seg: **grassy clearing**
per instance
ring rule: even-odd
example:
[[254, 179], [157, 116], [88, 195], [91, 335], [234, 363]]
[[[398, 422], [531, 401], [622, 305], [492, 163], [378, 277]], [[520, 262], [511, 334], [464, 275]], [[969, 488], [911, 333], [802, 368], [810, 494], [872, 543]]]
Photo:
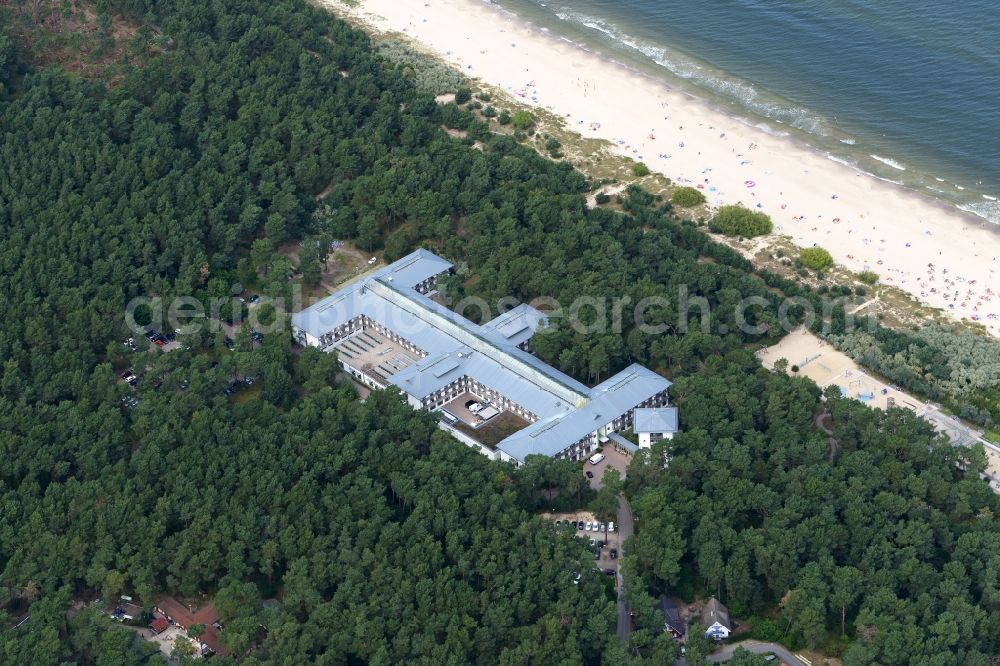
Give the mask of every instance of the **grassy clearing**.
[[29, 60], [27, 64], [39, 69], [49, 65], [58, 65], [68, 72], [93, 80], [102, 80], [113, 86], [121, 77], [119, 65], [127, 61], [134, 64], [160, 52], [171, 44], [169, 38], [161, 35], [155, 26], [147, 26], [102, 7], [100, 3], [87, 1], [70, 3], [51, 0], [41, 0], [33, 2], [0, 2], [0, 24], [6, 24], [11, 34], [24, 47], [18, 51]]

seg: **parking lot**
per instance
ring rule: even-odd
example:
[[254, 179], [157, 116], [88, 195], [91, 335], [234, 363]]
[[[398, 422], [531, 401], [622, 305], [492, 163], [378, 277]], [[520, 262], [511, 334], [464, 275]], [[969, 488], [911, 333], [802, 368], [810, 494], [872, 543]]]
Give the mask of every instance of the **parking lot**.
[[588, 476], [588, 480], [592, 488], [596, 489], [600, 488], [605, 470], [610, 467], [618, 470], [623, 481], [625, 479], [627, 468], [631, 460], [631, 457], [617, 450], [613, 445], [606, 444], [601, 451], [605, 456], [603, 460], [595, 465], [586, 460], [584, 463], [584, 475], [588, 472], [592, 473], [592, 478]]
[[[598, 549], [597, 542], [606, 542], [600, 550], [600, 557], [594, 560], [594, 567], [606, 572], [609, 568], [617, 574], [621, 550], [619, 534], [615, 525], [615, 531], [597, 531], [598, 522], [591, 512], [582, 511], [571, 513], [546, 513], [542, 515], [543, 519], [559, 526], [574, 530], [578, 538], [596, 542], [591, 549], [592, 553]], [[618, 584], [618, 578], [616, 574], [615, 579], [616, 588]], [[579, 524], [583, 522], [583, 529], [579, 529]], [[592, 529], [587, 529], [588, 523], [592, 525]], [[575, 520], [577, 527], [572, 527]], [[612, 550], [616, 556], [612, 558]]]

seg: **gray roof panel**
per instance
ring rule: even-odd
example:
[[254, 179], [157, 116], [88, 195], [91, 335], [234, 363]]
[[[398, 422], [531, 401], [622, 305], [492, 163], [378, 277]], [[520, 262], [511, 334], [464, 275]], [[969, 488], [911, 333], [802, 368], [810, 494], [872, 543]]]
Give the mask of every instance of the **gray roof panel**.
[[652, 408], [636, 409], [634, 415], [634, 433], [676, 433], [678, 429], [678, 411], [676, 407], [664, 407], [660, 408]]

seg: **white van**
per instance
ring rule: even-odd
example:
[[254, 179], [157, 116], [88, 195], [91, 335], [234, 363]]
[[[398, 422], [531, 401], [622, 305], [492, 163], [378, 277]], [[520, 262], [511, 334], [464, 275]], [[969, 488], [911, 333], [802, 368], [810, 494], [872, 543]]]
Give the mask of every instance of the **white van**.
[[595, 465], [600, 463], [605, 458], [604, 454], [600, 453], [595, 453], [589, 460], [590, 464]]

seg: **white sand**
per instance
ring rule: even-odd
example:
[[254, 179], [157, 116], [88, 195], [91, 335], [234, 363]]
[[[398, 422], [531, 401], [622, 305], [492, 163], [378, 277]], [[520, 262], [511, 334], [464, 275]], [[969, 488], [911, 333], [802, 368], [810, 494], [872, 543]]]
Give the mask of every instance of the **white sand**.
[[928, 411], [925, 403], [871, 376], [853, 360], [807, 330], [799, 328], [784, 336], [777, 344], [760, 351], [756, 354], [766, 368], [773, 369], [775, 361], [785, 358], [790, 366], [799, 366], [799, 371], [794, 375], [811, 378], [822, 389], [834, 383], [846, 389], [848, 397], [858, 399], [862, 396], [872, 396], [863, 401], [870, 407], [885, 409], [889, 408], [889, 397], [893, 400], [895, 406], [907, 408], [920, 416]]
[[1000, 279], [1000, 235], [992, 225], [952, 207], [836, 163], [807, 147], [743, 123], [659, 82], [543, 32], [480, 0], [363, 0], [352, 9], [334, 0], [323, 0], [332, 10], [348, 13], [379, 30], [405, 33], [470, 76], [504, 89], [526, 104], [541, 106], [565, 118], [567, 125], [585, 136], [610, 140], [621, 154], [642, 161], [677, 182], [702, 186], [711, 203], [742, 203], [770, 214], [777, 230], [804, 247], [819, 245], [829, 250], [839, 264], [853, 270], [874, 270], [886, 284], [902, 288], [926, 304], [946, 310], [954, 318], [974, 318], [1000, 337], [1000, 293]]

